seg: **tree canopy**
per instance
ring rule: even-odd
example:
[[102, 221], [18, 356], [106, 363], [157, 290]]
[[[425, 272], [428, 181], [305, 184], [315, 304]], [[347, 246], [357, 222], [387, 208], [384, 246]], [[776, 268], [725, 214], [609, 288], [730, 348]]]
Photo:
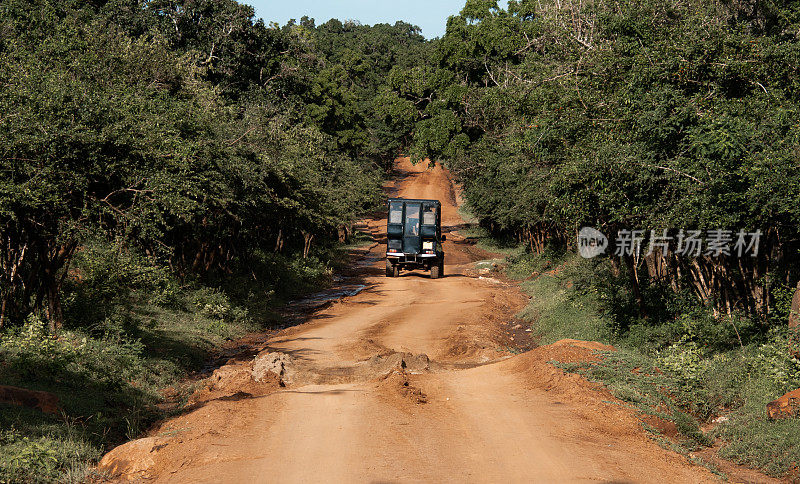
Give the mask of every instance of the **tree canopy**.
[[184, 277], [229, 272], [252, 263], [255, 253], [277, 251], [308, 253], [312, 245], [329, 243], [378, 199], [381, 175], [408, 136], [409, 122], [402, 110], [387, 109], [382, 100], [391, 95], [386, 83], [392, 69], [416, 63], [426, 42], [415, 27], [402, 23], [369, 27], [332, 21], [318, 28], [310, 20], [280, 28], [255, 20], [252, 8], [233, 1], [160, 1], [40, 2], [8, 1], [0, 9], [0, 112], [0, 131], [4, 140], [0, 153], [0, 278], [0, 322], [21, 320], [30, 311], [43, 307], [53, 324], [61, 324], [60, 290], [71, 260], [86, 239], [100, 234], [140, 248]]
[[679, 272], [700, 298], [724, 310], [768, 311], [770, 284], [793, 284], [797, 280], [799, 176], [798, 74], [800, 18], [796, 4], [776, 2], [621, 2], [617, 1], [559, 2], [510, 1], [506, 10], [493, 1], [469, 0], [460, 14], [449, 19], [446, 35], [435, 46], [426, 78], [430, 98], [416, 125], [412, 153], [416, 159], [444, 159], [464, 183], [466, 198], [478, 217], [497, 232], [515, 234], [539, 251], [545, 242], [571, 244], [579, 227], [594, 226], [613, 236], [621, 229], [669, 230], [673, 238], [679, 229], [761, 231], [765, 233], [759, 258], [675, 258], [664, 255], [665, 266], [658, 270], [644, 258], [628, 261], [632, 280], [639, 283], [641, 271], [652, 281], [676, 280]]
[[463, 184], [467, 201], [483, 223], [497, 233], [513, 234], [538, 251], [547, 243], [569, 245], [580, 226], [594, 226], [613, 236], [621, 229], [669, 230], [760, 230], [764, 235], [759, 258], [677, 258], [622, 258], [634, 283], [683, 281], [701, 299], [723, 310], [769, 311], [771, 286], [797, 281], [798, 233], [798, 73], [800, 10], [794, 3], [721, 1], [677, 3], [665, 0], [556, 2], [510, 1], [505, 9], [492, 0], [468, 0], [460, 14], [448, 19], [446, 36], [428, 43], [414, 26], [401, 22], [371, 26], [333, 20], [321, 25], [306, 17], [279, 27], [255, 19], [252, 8], [233, 1], [10, 1], [0, 9], [0, 67], [3, 147], [0, 157], [0, 220], [3, 320], [20, 318], [34, 308], [45, 308], [58, 321], [58, 291], [72, 256], [90, 234], [126, 239], [185, 277], [234, 270], [260, 252], [279, 250], [308, 255], [311, 245], [331, 242], [379, 196], [380, 179], [400, 151], [419, 159], [444, 160]]

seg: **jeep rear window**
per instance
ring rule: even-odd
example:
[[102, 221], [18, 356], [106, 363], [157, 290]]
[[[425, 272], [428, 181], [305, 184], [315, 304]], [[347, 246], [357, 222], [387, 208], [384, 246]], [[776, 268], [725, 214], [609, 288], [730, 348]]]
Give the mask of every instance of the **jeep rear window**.
[[388, 223], [393, 224], [402, 224], [402, 202], [391, 202], [390, 207], [389, 218]]
[[425, 206], [423, 216], [423, 225], [436, 225], [436, 206]]

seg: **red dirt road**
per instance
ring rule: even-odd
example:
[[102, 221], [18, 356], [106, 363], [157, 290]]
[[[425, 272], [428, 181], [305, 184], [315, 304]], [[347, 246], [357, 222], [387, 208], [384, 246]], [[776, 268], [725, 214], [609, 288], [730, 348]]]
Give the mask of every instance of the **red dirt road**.
[[[382, 246], [378, 244], [356, 270], [368, 289], [318, 312], [306, 323], [284, 331], [265, 343], [266, 351], [285, 353], [293, 359], [287, 387], [278, 387], [276, 378], [260, 384], [250, 381], [246, 362], [232, 362], [230, 373], [219, 371], [216, 385], [195, 401], [196, 410], [163, 424], [151, 437], [116, 449], [103, 460], [102, 469], [128, 471], [128, 477], [167, 482], [698, 482], [717, 480], [711, 473], [662, 448], [647, 437], [634, 414], [601, 388], [574, 375], [566, 375], [547, 363], [551, 360], [570, 361], [592, 357], [590, 349], [602, 347], [595, 343], [565, 341], [515, 356], [505, 351], [508, 323], [526, 300], [514, 286], [475, 277], [473, 262], [492, 257], [469, 244], [455, 232], [448, 233], [445, 279], [430, 280], [424, 272], [409, 272], [396, 279], [383, 276]], [[410, 198], [436, 198], [443, 203], [443, 224], [451, 228], [463, 223], [457, 212], [457, 193], [446, 171], [401, 161], [398, 167], [403, 176], [386, 189], [392, 194]], [[384, 221], [376, 220], [368, 225], [380, 241]]]

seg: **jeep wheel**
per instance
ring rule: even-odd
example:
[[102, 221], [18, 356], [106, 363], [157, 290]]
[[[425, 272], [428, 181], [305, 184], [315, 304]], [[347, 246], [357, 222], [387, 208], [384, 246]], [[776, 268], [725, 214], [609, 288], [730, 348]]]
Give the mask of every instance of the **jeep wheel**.
[[437, 265], [435, 266], [431, 266], [430, 271], [430, 278], [433, 279], [438, 279], [440, 276], [441, 265]]
[[386, 276], [389, 277], [395, 277], [395, 265], [391, 263], [391, 262], [387, 260], [386, 263]]

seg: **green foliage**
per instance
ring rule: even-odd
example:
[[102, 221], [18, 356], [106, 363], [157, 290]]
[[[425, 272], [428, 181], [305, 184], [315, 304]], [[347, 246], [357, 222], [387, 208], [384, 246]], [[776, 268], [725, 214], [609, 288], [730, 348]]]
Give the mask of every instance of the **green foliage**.
[[86, 463], [99, 457], [99, 451], [81, 438], [69, 437], [63, 440], [52, 436], [33, 438], [24, 435], [12, 427], [11, 429], [0, 432], [0, 482], [51, 482], [55, 481], [76, 483], [83, 482], [91, 474]]
[[766, 343], [759, 345], [748, 360], [748, 369], [754, 374], [759, 375], [769, 381], [771, 385], [779, 391], [787, 392], [800, 387], [800, 361], [797, 356], [800, 347], [797, 334], [783, 334], [777, 333]]
[[774, 323], [775, 326], [780, 326], [789, 319], [791, 309], [792, 301], [796, 288], [783, 284], [778, 283], [772, 285], [770, 288], [771, 295], [773, 303], [769, 316], [770, 321]]
[[[663, 318], [664, 301], [656, 301], [663, 283], [730, 314], [735, 309], [764, 320], [779, 318], [771, 292], [776, 279], [792, 283], [800, 277], [797, 223], [800, 196], [796, 146], [800, 135], [797, 78], [786, 71], [800, 56], [796, 8], [784, 4], [682, 3], [654, 0], [642, 2], [510, 2], [505, 10], [492, 1], [468, 1], [460, 15], [450, 18], [445, 36], [436, 43], [428, 67], [428, 99], [415, 128], [411, 154], [416, 158], [443, 159], [463, 183], [465, 198], [482, 224], [498, 234], [513, 234], [534, 247], [542, 237], [563, 246], [580, 226], [594, 226], [611, 236], [621, 229], [760, 229], [764, 235], [757, 259], [666, 259], [667, 274], [655, 274], [653, 267], [623, 259], [620, 265], [638, 265], [636, 271], [618, 270], [619, 283], [605, 295], [622, 329], [631, 316]], [[712, 276], [725, 279], [724, 287], [705, 287]]]
[[51, 335], [43, 321], [32, 314], [25, 325], [4, 335], [0, 341], [0, 347], [7, 371], [24, 380], [33, 381], [40, 383], [66, 383], [77, 388], [89, 384], [101, 389], [114, 389], [137, 378], [137, 373], [140, 369], [137, 364], [142, 355], [143, 347], [139, 341], [129, 340], [114, 334], [108, 334], [101, 339], [96, 339], [78, 332], [64, 332], [57, 337]]
[[249, 321], [249, 316], [247, 310], [236, 306], [231, 303], [230, 299], [224, 292], [210, 288], [200, 288], [192, 293], [188, 298], [199, 313], [211, 319], [216, 323], [232, 322], [237, 323], [245, 323]]
[[740, 464], [762, 469], [770, 475], [785, 476], [795, 468], [800, 450], [800, 442], [797, 435], [800, 430], [800, 419], [790, 419], [775, 421], [768, 420], [765, 416], [764, 406], [775, 397], [772, 386], [761, 379], [753, 378], [746, 382], [742, 391], [747, 397], [742, 407], [730, 415], [730, 420], [720, 425], [716, 430], [716, 434], [723, 438], [726, 444], [719, 452], [722, 456]]
[[419, 115], [413, 103], [388, 88], [398, 83], [398, 79], [424, 63], [428, 45], [420, 33], [419, 28], [403, 22], [397, 22], [393, 25], [379, 24], [369, 27], [353, 22], [341, 22], [334, 19], [317, 27], [307, 20], [300, 28], [291, 24], [284, 29], [307, 29], [325, 62], [312, 81], [311, 97], [303, 97], [310, 113], [326, 133], [334, 134], [343, 149], [380, 162], [387, 169], [408, 142], [408, 138]]
[[526, 279], [536, 277], [548, 272], [551, 273], [564, 262], [565, 258], [564, 252], [558, 248], [550, 246], [543, 252], [535, 256], [529, 253], [513, 254], [506, 258], [507, 266], [506, 271], [508, 275], [515, 279]]
[[[596, 299], [574, 291], [572, 284], [564, 274], [564, 267], [559, 264], [560, 259], [548, 256], [533, 256], [529, 254], [522, 257], [514, 258], [506, 270], [512, 276], [525, 275], [531, 279], [520, 285], [531, 297], [530, 304], [520, 312], [519, 317], [533, 322], [532, 329], [535, 336], [539, 338], [540, 344], [550, 344], [560, 339], [569, 338], [599, 341], [609, 341], [614, 333], [606, 320], [599, 316]], [[567, 264], [576, 262], [573, 258]]]
[[87, 241], [76, 254], [71, 266], [71, 276], [66, 279], [64, 290], [64, 308], [67, 324], [76, 327], [94, 327], [108, 320], [118, 319], [121, 313], [129, 312], [133, 304], [150, 304], [166, 306], [176, 306], [181, 296], [180, 286], [168, 268], [124, 246], [119, 240], [111, 242], [99, 239]]
[[226, 339], [239, 337], [255, 328], [245, 310], [233, 304], [219, 291], [201, 289], [182, 294], [177, 309], [154, 308], [135, 304], [125, 326], [108, 322], [91, 332], [81, 329], [63, 330], [53, 336], [44, 321], [32, 314], [24, 325], [0, 332], [0, 383], [56, 393], [62, 413], [56, 416], [43, 414], [38, 410], [4, 405], [0, 412], [0, 482], [85, 482], [89, 466], [111, 447], [138, 436], [157, 420], [166, 416], [169, 411], [155, 405], [163, 402], [162, 388], [173, 384], [180, 391], [179, 380], [209, 357], [212, 351]]
[[[30, 311], [43, 309], [53, 326], [64, 324], [61, 290], [73, 259], [98, 276], [83, 287], [98, 298], [98, 320], [109, 305], [114, 285], [129, 293], [167, 266], [183, 278], [207, 280], [247, 267], [257, 252], [276, 252], [307, 257], [312, 247], [323, 252], [337, 241], [337, 232], [379, 201], [380, 165], [396, 156], [410, 129], [412, 113], [387, 112], [378, 100], [387, 97], [386, 77], [398, 65], [409, 66], [426, 45], [416, 29], [406, 24], [374, 27], [341, 26], [269, 28], [253, 18], [253, 9], [230, 0], [202, 2], [40, 2], [40, 6], [11, 1], [0, 10], [0, 48], [5, 60], [0, 66], [0, 108], [9, 115], [0, 118], [4, 142], [0, 157], [0, 229], [4, 250], [0, 252], [2, 320], [19, 324]], [[120, 254], [135, 247], [135, 256], [101, 254], [103, 241], [111, 241]], [[91, 267], [93, 258], [116, 264], [136, 265], [145, 272], [135, 275], [132, 267]], [[160, 303], [168, 303], [174, 291], [163, 286]], [[101, 282], [102, 271], [114, 271], [112, 279]]]

